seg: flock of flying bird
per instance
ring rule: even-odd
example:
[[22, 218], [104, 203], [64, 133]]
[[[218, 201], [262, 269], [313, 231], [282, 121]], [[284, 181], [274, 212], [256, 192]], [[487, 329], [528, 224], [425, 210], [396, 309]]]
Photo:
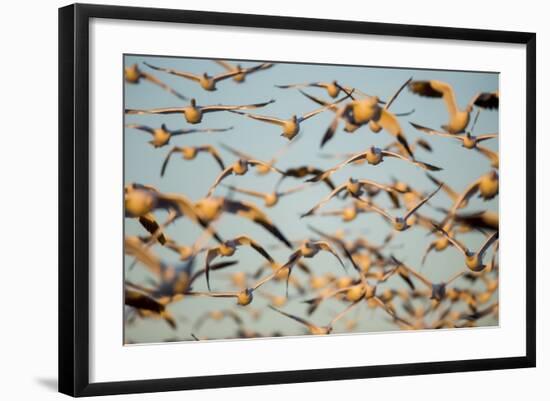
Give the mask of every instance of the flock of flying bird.
[[[158, 167], [162, 178], [172, 160], [171, 170], [184, 168], [173, 159], [179, 155], [185, 160], [193, 160], [203, 154], [213, 158], [219, 169], [217, 176], [203, 176], [212, 184], [202, 198], [193, 201], [184, 193], [163, 193], [153, 186], [141, 183], [126, 183], [124, 191], [125, 218], [139, 221], [142, 235], [126, 235], [124, 253], [133, 261], [125, 270], [126, 325], [138, 319], [160, 319], [176, 330], [182, 320], [171, 311], [172, 304], [185, 302], [190, 298], [231, 298], [234, 302], [220, 301], [217, 309], [209, 310], [193, 322], [186, 336], [166, 340], [206, 340], [210, 337], [200, 333], [206, 321], [232, 320], [236, 330], [229, 338], [244, 338], [285, 335], [285, 330], [261, 333], [247, 326], [246, 321], [272, 318], [276, 314], [312, 334], [326, 334], [352, 331], [360, 319], [359, 308], [380, 311], [388, 323], [402, 329], [426, 329], [472, 327], [488, 315], [498, 319], [498, 214], [490, 210], [464, 212], [474, 195], [486, 201], [495, 198], [499, 192], [498, 153], [480, 144], [487, 141], [498, 141], [498, 133], [473, 135], [479, 113], [499, 108], [499, 91], [474, 94], [465, 108], [458, 104], [452, 86], [442, 81], [409, 79], [388, 99], [383, 99], [337, 81], [280, 84], [279, 89], [293, 91], [312, 102], [311, 111], [301, 115], [269, 116], [260, 111], [277, 100], [269, 99], [255, 103], [231, 105], [201, 105], [163, 82], [164, 73], [197, 83], [205, 95], [226, 85], [245, 85], [250, 75], [277, 68], [275, 63], [260, 63], [247, 68], [226, 61], [211, 60], [225, 71], [217, 75], [198, 74], [161, 67], [145, 62], [124, 68], [124, 77], [127, 85], [141, 85], [143, 79], [174, 95], [174, 101], [185, 106], [148, 109], [125, 109], [125, 115], [159, 115], [159, 126], [151, 127], [135, 123], [127, 123], [128, 130], [142, 131], [150, 135], [149, 144], [160, 152], [167, 149], [164, 162]], [[227, 144], [199, 146], [171, 145], [175, 137], [229, 131], [234, 127], [168, 129], [162, 115], [175, 114], [190, 124], [208, 123], [208, 113], [227, 113], [239, 118], [250, 119], [281, 135], [282, 148], [269, 160], [260, 160]], [[325, 113], [331, 115], [331, 122], [320, 138], [320, 147], [325, 150], [342, 125], [344, 132], [353, 133], [359, 130], [393, 136], [394, 141], [384, 148], [368, 145], [354, 153], [322, 155], [342, 160], [327, 170], [298, 163], [291, 168], [281, 169], [278, 162], [293, 143], [308, 120]], [[488, 159], [492, 168], [464, 189], [453, 188], [435, 175], [443, 168], [415, 158], [417, 149], [433, 152], [428, 138], [443, 137]], [[392, 242], [409, 229], [424, 229], [427, 236], [422, 265], [430, 253], [453, 249], [464, 257], [461, 270], [442, 282], [429, 280], [419, 267], [409, 266], [392, 253]], [[405, 89], [416, 95], [444, 102], [449, 117], [437, 130], [411, 121], [409, 125], [422, 134], [416, 142], [409, 141], [403, 129], [403, 118], [415, 112], [393, 113], [390, 107]], [[406, 168], [422, 170], [434, 185], [430, 193], [424, 193], [397, 179], [389, 184], [363, 178], [350, 178], [342, 182], [334, 182], [333, 173], [363, 164], [380, 167], [388, 157]], [[312, 198], [311, 207], [301, 214], [299, 221], [307, 226], [312, 235], [299, 241], [291, 241], [269, 216], [269, 209], [277, 206], [282, 198], [306, 191], [316, 185], [327, 189], [323, 199]], [[343, 226], [363, 213], [377, 213], [387, 222], [389, 234], [381, 244], [372, 244], [363, 233], [344, 228], [331, 232], [322, 231], [309, 223], [312, 216], [339, 216]], [[279, 245], [261, 243], [246, 234], [227, 239], [219, 233], [219, 221], [226, 213], [247, 220], [266, 231]], [[183, 243], [168, 235], [167, 228], [179, 219], [186, 219], [197, 226], [201, 233], [194, 243]], [[246, 174], [278, 177], [272, 192], [263, 192], [238, 186], [238, 177]], [[238, 268], [237, 251], [247, 246], [258, 255], [259, 267], [255, 272]], [[313, 323], [315, 311], [330, 300], [338, 307], [331, 320], [320, 325]], [[322, 273], [316, 271], [315, 258], [321, 252], [334, 257], [334, 272]], [[135, 263], [149, 270], [150, 279], [140, 283], [130, 280]], [[299, 315], [284, 311], [290, 299], [298, 299], [305, 304], [305, 314]], [[174, 252], [180, 260], [179, 264], [166, 263], [157, 253], [157, 246]], [[468, 247], [459, 237], [473, 232], [483, 239], [475, 248]], [[225, 289], [213, 285], [212, 278], [227, 270]], [[337, 199], [350, 202], [342, 209], [326, 210], [326, 205]], [[435, 196], [448, 198], [450, 207], [436, 207], [430, 202]], [[277, 248], [288, 248], [286, 259], [277, 260], [270, 254]], [[428, 207], [443, 215], [437, 221], [421, 212]], [[281, 283], [276, 293], [265, 291], [265, 283]], [[303, 181], [294, 187], [282, 189], [286, 180]], [[230, 165], [222, 155], [224, 151], [234, 157]], [[379, 202], [386, 197], [392, 206], [385, 208]], [[256, 308], [258, 295], [266, 301]], [[166, 212], [164, 220], [159, 220], [158, 211]], [[315, 96], [309, 92], [323, 93], [329, 98]], [[227, 177], [237, 177], [228, 185]], [[390, 286], [399, 279], [402, 285]], [[226, 196], [219, 195], [224, 187]], [[454, 284], [460, 278], [463, 285]]]

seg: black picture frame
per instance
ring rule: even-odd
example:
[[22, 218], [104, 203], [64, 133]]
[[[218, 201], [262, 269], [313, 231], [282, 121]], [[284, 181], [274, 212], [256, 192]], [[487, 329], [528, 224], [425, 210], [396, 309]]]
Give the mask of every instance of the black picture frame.
[[[93, 396], [98, 395], [165, 391], [351, 379], [534, 367], [536, 363], [536, 255], [536, 158], [536, 34], [532, 33], [425, 26], [226, 13], [97, 5], [77, 4], [59, 8], [59, 391], [72, 396]], [[527, 156], [526, 176], [527, 228], [526, 259], [526, 354], [520, 357], [403, 364], [225, 375], [95, 383], [89, 382], [89, 190], [89, 70], [89, 23], [91, 18], [168, 22], [212, 25], [377, 35], [522, 44], [526, 46], [526, 110]]]

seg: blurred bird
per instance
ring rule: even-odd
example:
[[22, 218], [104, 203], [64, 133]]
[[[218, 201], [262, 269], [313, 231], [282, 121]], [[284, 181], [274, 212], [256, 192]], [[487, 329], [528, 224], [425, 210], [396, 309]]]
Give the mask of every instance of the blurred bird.
[[324, 106], [302, 115], [301, 116], [293, 115], [288, 119], [284, 119], [273, 117], [257, 115], [234, 110], [233, 113], [243, 115], [249, 118], [271, 124], [279, 125], [282, 129], [281, 136], [285, 137], [286, 139], [291, 140], [300, 132], [300, 124], [308, 119], [317, 115], [327, 110], [332, 105], [338, 104], [349, 97], [348, 95], [340, 99], [330, 105]]
[[158, 86], [179, 98], [183, 100], [187, 100], [187, 97], [186, 97], [175, 90], [152, 75], [142, 71], [136, 63], [132, 65], [124, 68], [124, 72], [125, 82], [132, 84], [138, 84], [143, 79], [148, 81]]
[[208, 289], [210, 292], [210, 264], [216, 257], [221, 256], [226, 257], [233, 256], [239, 246], [250, 246], [270, 263], [274, 263], [274, 260], [260, 244], [248, 236], [242, 235], [233, 239], [225, 241], [218, 246], [217, 247], [208, 249], [206, 253], [205, 264], [205, 275]]
[[307, 327], [311, 335], [326, 335], [330, 334], [333, 330], [334, 324], [358, 304], [358, 301], [347, 306], [344, 310], [339, 313], [325, 326], [319, 326], [312, 323], [306, 320], [295, 315], [293, 315], [278, 309], [271, 305], [268, 305], [269, 308], [281, 314], [298, 322]]
[[[274, 166], [278, 159], [287, 152], [292, 145], [296, 143], [296, 141], [288, 142], [277, 151], [273, 155], [269, 161], [266, 161], [266, 164], [260, 164], [255, 166], [256, 171], [259, 175], [263, 175], [268, 174], [271, 170], [270, 168]], [[237, 157], [244, 160], [259, 159], [249, 154], [236, 149], [236, 148], [230, 146], [222, 143], [220, 143], [220, 146]]]
[[220, 183], [223, 180], [227, 177], [233, 174], [240, 176], [246, 174], [249, 170], [249, 166], [254, 166], [261, 165], [271, 170], [280, 174], [284, 174], [283, 172], [265, 162], [257, 160], [252, 160], [238, 159], [235, 163], [224, 170], [218, 176], [207, 192], [206, 197], [211, 197], [215, 189]]
[[494, 242], [498, 240], [499, 236], [499, 232], [497, 231], [487, 238], [477, 252], [472, 251], [461, 242], [455, 238], [452, 237], [442, 228], [440, 226], [434, 225], [435, 230], [436, 229], [447, 238], [449, 242], [463, 254], [465, 258], [465, 263], [468, 268], [473, 271], [480, 271], [484, 269], [486, 265], [483, 264], [483, 258], [486, 252]]
[[201, 87], [203, 89], [207, 91], [213, 91], [217, 90], [216, 84], [220, 81], [242, 74], [241, 71], [236, 70], [213, 76], [208, 75], [206, 72], [202, 74], [198, 75], [192, 73], [181, 71], [176, 70], [171, 68], [166, 68], [154, 66], [144, 61], [144, 64], [153, 69], [158, 71], [162, 71], [179, 77], [191, 80], [198, 83]]
[[197, 124], [201, 122], [204, 114], [213, 112], [237, 110], [246, 110], [260, 108], [268, 105], [274, 102], [274, 99], [266, 102], [246, 105], [226, 106], [228, 105], [217, 105], [203, 106], [197, 105], [196, 101], [193, 97], [188, 106], [178, 107], [172, 107], [151, 109], [147, 110], [143, 109], [126, 109], [125, 113], [130, 115], [159, 114], [183, 114], [187, 122], [191, 124]]
[[410, 124], [415, 128], [430, 135], [453, 138], [461, 142], [463, 147], [467, 149], [475, 149], [489, 159], [492, 167], [497, 168], [499, 167], [499, 157], [497, 153], [485, 147], [480, 146], [479, 143], [490, 139], [494, 139], [498, 137], [498, 134], [489, 134], [474, 136], [468, 131], [464, 134], [460, 135], [456, 134], [451, 134], [434, 130], [411, 122]]
[[498, 193], [499, 189], [499, 175], [494, 171], [485, 174], [473, 182], [467, 188], [457, 199], [449, 212], [449, 217], [452, 219], [458, 209], [464, 207], [464, 205], [473, 195], [479, 191], [479, 196], [485, 200], [493, 199]]
[[136, 124], [127, 124], [125, 128], [137, 129], [148, 133], [152, 135], [153, 139], [148, 142], [154, 147], [157, 148], [162, 147], [170, 143], [170, 139], [174, 136], [190, 134], [194, 133], [198, 133], [225, 132], [234, 128], [232, 127], [227, 128], [195, 129], [189, 129], [169, 130], [165, 124], [162, 124], [160, 128], [152, 128], [148, 126], [144, 125]]
[[323, 199], [308, 211], [301, 215], [302, 218], [312, 215], [320, 208], [334, 197], [344, 190], [348, 192], [351, 196], [358, 199], [364, 192], [364, 187], [369, 186], [373, 186], [385, 191], [391, 193], [395, 192], [393, 188], [370, 180], [358, 180], [351, 178], [349, 180], [336, 188], [326, 197]]
[[[275, 85], [275, 87], [282, 89], [312, 87], [325, 89], [330, 97], [335, 98], [341, 93], [341, 87], [335, 79], [331, 82], [317, 82], [297, 84]], [[345, 88], [349, 91], [353, 91], [353, 88]]]
[[[387, 111], [391, 106], [405, 87], [412, 81], [412, 77], [402, 84], [402, 85], [392, 96], [384, 105], [383, 110]], [[368, 124], [372, 132], [377, 133], [381, 131], [383, 127], [378, 122], [373, 119], [371, 119]], [[402, 144], [404, 149], [407, 150], [407, 148]], [[412, 114], [413, 111], [405, 115]], [[398, 143], [402, 143], [399, 140]]]
[[280, 198], [297, 192], [301, 191], [309, 186], [309, 184], [304, 184], [283, 191], [263, 192], [246, 189], [244, 189], [229, 185], [225, 186], [232, 191], [252, 196], [263, 200], [266, 207], [272, 207], [279, 203]]
[[345, 166], [364, 160], [370, 164], [375, 166], [384, 161], [384, 157], [391, 157], [401, 159], [428, 171], [441, 171], [439, 167], [402, 156], [400, 154], [381, 149], [374, 146], [372, 146], [367, 151], [354, 154], [348, 159], [327, 170], [326, 170], [307, 181], [315, 182], [326, 179], [334, 173]]
[[413, 207], [408, 210], [405, 215], [396, 217], [391, 216], [390, 214], [383, 209], [371, 203], [366, 204], [368, 207], [378, 213], [392, 224], [393, 228], [397, 231], [403, 231], [407, 229], [411, 226], [409, 219], [413, 214], [433, 197], [441, 188], [441, 185], [438, 188], [419, 202]]
[[286, 245], [287, 247], [292, 248], [291, 244], [288, 240], [263, 211], [253, 204], [243, 201], [237, 201], [226, 198], [211, 198], [200, 199], [195, 205], [195, 210], [202, 220], [209, 223], [217, 219], [223, 213], [231, 213], [248, 219], [261, 226]]
[[428, 81], [411, 81], [408, 86], [410, 91], [421, 96], [443, 98], [449, 115], [449, 120], [447, 124], [440, 127], [451, 134], [459, 134], [464, 132], [470, 121], [470, 114], [474, 106], [486, 109], [498, 109], [499, 103], [499, 95], [498, 91], [492, 93], [484, 92], [474, 95], [464, 110], [459, 109], [452, 86], [445, 82], [434, 80]]
[[447, 286], [465, 274], [465, 271], [461, 271], [452, 276], [451, 278], [446, 281], [438, 283], [435, 283], [428, 279], [423, 275], [411, 268], [401, 262], [394, 257], [392, 257], [393, 262], [398, 266], [404, 268], [412, 275], [416, 278], [431, 290], [431, 299], [441, 302], [446, 296], [446, 290]]
[[[289, 177], [296, 178], [303, 178], [312, 175], [317, 176], [323, 173], [321, 169], [311, 166], [303, 165], [305, 166], [294, 167], [288, 168], [285, 170], [283, 170], [283, 175], [280, 179], [276, 186], [276, 189], [279, 188], [283, 181], [284, 180]], [[323, 181], [332, 191], [336, 188], [333, 182], [328, 177], [320, 180]]]
[[162, 178], [165, 173], [168, 163], [172, 155], [177, 152], [181, 153], [183, 160], [194, 160], [199, 153], [205, 152], [210, 154], [215, 160], [219, 166], [222, 171], [225, 169], [225, 166], [222, 159], [217, 150], [213, 146], [209, 145], [205, 145], [201, 146], [188, 146], [182, 147], [174, 146], [167, 154], [163, 162], [160, 174]]
[[240, 83], [245, 82], [247, 76], [255, 72], [265, 70], [270, 68], [275, 65], [272, 63], [262, 63], [252, 67], [247, 68], [243, 68], [240, 64], [233, 64], [227, 61], [217, 59], [219, 60], [212, 60], [216, 63], [221, 66], [229, 73], [237, 72], [237, 74], [232, 76], [233, 81]]
[[166, 305], [157, 300], [141, 288], [129, 282], [125, 282], [124, 289], [124, 293], [125, 305], [129, 306], [138, 310], [147, 311], [162, 318], [169, 324], [172, 329], [176, 329], [176, 321], [170, 312], [166, 309]]
[[411, 158], [415, 158], [396, 115], [384, 108], [380, 107], [380, 99], [376, 96], [359, 99], [355, 99], [352, 94], [344, 89], [345, 93], [353, 99], [337, 111], [331, 123], [325, 132], [320, 145], [322, 147], [334, 136], [340, 120], [344, 118], [355, 125], [362, 125], [370, 123], [372, 120], [373, 123], [371, 128], [378, 129], [383, 129], [396, 138], [404, 147]]

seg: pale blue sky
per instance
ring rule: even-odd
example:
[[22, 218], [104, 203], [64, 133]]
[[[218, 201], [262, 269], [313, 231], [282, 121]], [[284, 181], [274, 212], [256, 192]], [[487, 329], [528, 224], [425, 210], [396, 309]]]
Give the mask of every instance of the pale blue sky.
[[[192, 81], [149, 69], [143, 62], [198, 74], [205, 72], [214, 75], [223, 72], [222, 68], [211, 60], [164, 57], [124, 56], [125, 67], [137, 62], [144, 71], [150, 72], [186, 96], [196, 98], [199, 105], [220, 104], [246, 104], [276, 99], [275, 103], [252, 113], [286, 118], [314, 110], [317, 106], [294, 89], [277, 89], [276, 84], [337, 80], [343, 84], [387, 100], [407, 78], [443, 80], [454, 87], [458, 104], [463, 108], [477, 92], [498, 90], [498, 74], [490, 73], [420, 70], [373, 67], [294, 64], [276, 64], [273, 68], [250, 75], [242, 85], [230, 80], [219, 82], [217, 92], [206, 92]], [[235, 127], [231, 132], [185, 135], [172, 138], [171, 144], [156, 150], [146, 142], [151, 138], [146, 133], [125, 128], [125, 183], [136, 182], [153, 185], [161, 191], [183, 193], [195, 201], [203, 197], [220, 170], [209, 155], [199, 155], [194, 161], [184, 161], [178, 154], [173, 157], [164, 178], [160, 178], [160, 167], [167, 152], [175, 145], [228, 144], [265, 161], [288, 141], [280, 136], [280, 128], [231, 113], [221, 112], [206, 114], [200, 124], [192, 126], [180, 115], [127, 115], [125, 123], [139, 123], [158, 128], [163, 122], [171, 129], [198, 127], [203, 128]], [[445, 168], [435, 175], [460, 192], [472, 181], [490, 170], [489, 161], [478, 153], [461, 147], [458, 141], [428, 136], [410, 127], [409, 120], [435, 129], [447, 122], [447, 112], [442, 100], [418, 97], [405, 89], [392, 106], [392, 111], [399, 113], [415, 109], [412, 115], [399, 118], [409, 143], [420, 137], [428, 140], [434, 149], [432, 154], [418, 148], [415, 155], [418, 159]], [[320, 152], [319, 143], [334, 113], [326, 112], [304, 122], [295, 143], [276, 165], [281, 169], [307, 164], [328, 168], [339, 160], [318, 157], [321, 153], [360, 152], [373, 145], [383, 147], [395, 139], [384, 131], [374, 135], [366, 125], [351, 135], [340, 130]], [[337, 217], [313, 217], [303, 221], [297, 217], [329, 192], [323, 184], [281, 199], [277, 206], [265, 210], [288, 238], [298, 240], [311, 235], [306, 225], [311, 224], [325, 231], [332, 232], [339, 228], [349, 228], [366, 232], [367, 238], [375, 243], [380, 242], [391, 230], [380, 216], [365, 213], [346, 225]], [[234, 299], [204, 299], [186, 299], [171, 307], [172, 311], [187, 318], [174, 333], [163, 321], [140, 321], [126, 328], [127, 338], [140, 342], [156, 342], [173, 337], [189, 338], [192, 323], [197, 316], [209, 310], [235, 308], [248, 322], [247, 313], [234, 305]], [[363, 165], [346, 167], [332, 176], [337, 186], [349, 177], [370, 179], [389, 184], [393, 175], [421, 191], [432, 191], [435, 187], [426, 177], [424, 171], [399, 160], [388, 159], [378, 166]], [[125, 108], [150, 108], [184, 106], [185, 102], [144, 80], [140, 85], [125, 84]], [[412, 267], [419, 268], [422, 255], [430, 240], [424, 229], [414, 228], [396, 235], [392, 252]], [[462, 268], [462, 258], [455, 248], [431, 254], [422, 271], [433, 281], [444, 280]], [[246, 233], [267, 247], [278, 243], [264, 230], [246, 220], [227, 215], [217, 227], [224, 239]], [[267, 310], [258, 322], [249, 322], [249, 328], [267, 333], [277, 329], [288, 335], [304, 334], [303, 326]], [[279, 177], [275, 174], [264, 176], [249, 173], [243, 177], [232, 177], [224, 181], [243, 188], [271, 191]], [[382, 313], [368, 311], [362, 306], [363, 321], [355, 331], [394, 329]], [[200, 232], [193, 224], [183, 219], [168, 229], [169, 235], [183, 243], [191, 244]], [[263, 262], [260, 256], [244, 248], [235, 254], [241, 263], [225, 272], [241, 270], [253, 272]], [[230, 321], [206, 323], [197, 335], [219, 338], [230, 335], [235, 329]], [[482, 111], [473, 134], [498, 132], [498, 111]], [[340, 268], [332, 256], [320, 254], [309, 263], [315, 271], [341, 274]], [[311, 318], [315, 323], [326, 324], [334, 312], [346, 306], [339, 302], [328, 302]], [[498, 197], [488, 203], [474, 198], [467, 210], [498, 210]], [[213, 275], [213, 289], [232, 290], [223, 273]], [[482, 234], [469, 234], [460, 237], [466, 244], [477, 248], [483, 240]], [[297, 299], [286, 305], [285, 310], [304, 316], [304, 306]], [[442, 191], [433, 200], [433, 205], [450, 207], [451, 201]], [[134, 221], [126, 219], [126, 234], [139, 234], [143, 231]], [[284, 262], [290, 253], [286, 248], [271, 252], [277, 261]], [[177, 254], [154, 247], [170, 263], [177, 263]], [[351, 201], [333, 199], [324, 210], [340, 208]], [[284, 286], [269, 283], [266, 288], [270, 293], [284, 294]], [[127, 276], [138, 281], [144, 276], [143, 269], [137, 267]], [[316, 88], [305, 88], [310, 93], [328, 100], [326, 91]], [[226, 166], [237, 158], [219, 147]], [[258, 295], [250, 308], [265, 308], [266, 301]], [[261, 200], [236, 193], [235, 198], [254, 202], [263, 207]], [[283, 188], [299, 185], [302, 181], [288, 178]], [[422, 208], [422, 214], [440, 218], [431, 208]], [[498, 151], [498, 140], [491, 140], [483, 144]], [[401, 287], [400, 280], [389, 280], [386, 286]], [[385, 196], [376, 199], [381, 205], [389, 206]], [[224, 195], [227, 189], [219, 187], [215, 194]], [[202, 280], [197, 283], [196, 289], [206, 288]], [[197, 268], [202, 267], [203, 258], [198, 258]], [[253, 65], [257, 62], [242, 62], [243, 66]], [[342, 332], [342, 326], [337, 326], [336, 332]], [[497, 323], [486, 319], [485, 324]]]

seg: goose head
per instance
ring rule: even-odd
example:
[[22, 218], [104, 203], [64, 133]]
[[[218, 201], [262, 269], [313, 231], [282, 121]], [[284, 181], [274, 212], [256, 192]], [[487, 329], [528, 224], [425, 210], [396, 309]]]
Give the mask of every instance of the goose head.
[[239, 159], [233, 166], [233, 172], [238, 175], [244, 175], [248, 170], [248, 164], [247, 160], [241, 159]]
[[463, 147], [467, 149], [471, 149], [473, 148], [477, 145], [477, 141], [476, 137], [472, 136], [470, 132], [468, 131], [465, 136], [463, 142]]
[[238, 293], [237, 298], [237, 304], [243, 306], [249, 305], [252, 302], [253, 298], [253, 290], [249, 288], [247, 288]]
[[300, 251], [302, 255], [303, 256], [307, 258], [312, 257], [318, 252], [318, 248], [310, 241], [305, 241], [300, 247]]
[[403, 217], [395, 217], [394, 220], [394, 229], [398, 231], [403, 231], [409, 227], [407, 223]]
[[372, 147], [367, 151], [366, 158], [368, 163], [374, 165], [376, 165], [382, 162], [382, 152], [380, 148], [374, 146], [370, 146]]
[[362, 186], [358, 181], [358, 180], [351, 178], [349, 178], [347, 185], [347, 189], [349, 193], [355, 196], [359, 196], [363, 193]]
[[236, 247], [231, 243], [227, 241], [219, 245], [219, 251], [222, 256], [231, 256], [235, 253], [236, 249]]

